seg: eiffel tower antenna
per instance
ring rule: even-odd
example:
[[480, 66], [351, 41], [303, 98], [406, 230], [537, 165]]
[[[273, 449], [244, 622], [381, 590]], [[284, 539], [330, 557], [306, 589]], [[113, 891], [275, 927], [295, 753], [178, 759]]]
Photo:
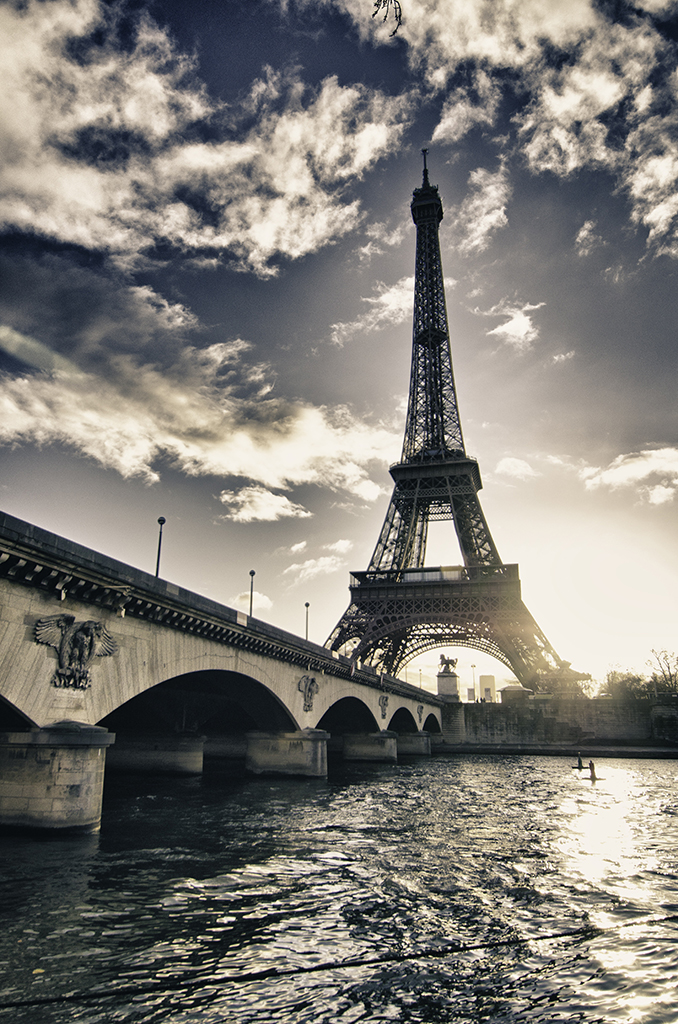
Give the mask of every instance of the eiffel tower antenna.
[[[518, 565], [502, 563], [477, 497], [482, 485], [478, 463], [466, 453], [460, 420], [452, 364], [439, 238], [443, 210], [437, 187], [430, 184], [424, 148], [423, 182], [413, 193], [411, 212], [417, 230], [411, 375], [404, 441], [400, 461], [389, 469], [395, 485], [384, 523], [367, 571], [353, 573], [350, 580], [351, 603], [325, 644], [333, 650], [350, 649], [352, 658], [394, 675], [418, 653], [444, 646], [468, 647], [492, 655], [512, 670], [523, 685], [562, 687], [588, 677], [572, 671], [557, 655], [522, 601]], [[433, 568], [424, 567], [429, 521], [446, 520], [453, 522], [463, 564]]]

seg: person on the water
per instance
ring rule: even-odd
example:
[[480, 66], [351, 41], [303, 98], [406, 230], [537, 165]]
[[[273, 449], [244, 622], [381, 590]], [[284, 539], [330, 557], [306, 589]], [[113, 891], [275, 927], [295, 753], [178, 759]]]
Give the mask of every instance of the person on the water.
[[590, 777], [592, 781], [596, 781], [596, 775], [594, 761], [590, 760], [588, 765], [590, 772]]
[[584, 766], [580, 751], [579, 753], [578, 751], [578, 760], [577, 769], [582, 770]]

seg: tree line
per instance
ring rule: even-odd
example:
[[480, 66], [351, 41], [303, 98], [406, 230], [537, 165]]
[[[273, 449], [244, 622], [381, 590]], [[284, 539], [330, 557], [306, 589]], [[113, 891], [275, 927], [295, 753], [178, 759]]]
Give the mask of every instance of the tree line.
[[650, 671], [648, 675], [616, 669], [609, 670], [599, 695], [608, 695], [619, 700], [646, 699], [657, 699], [663, 696], [678, 693], [678, 655], [665, 649], [659, 650], [651, 650], [652, 658], [648, 660], [647, 665]]

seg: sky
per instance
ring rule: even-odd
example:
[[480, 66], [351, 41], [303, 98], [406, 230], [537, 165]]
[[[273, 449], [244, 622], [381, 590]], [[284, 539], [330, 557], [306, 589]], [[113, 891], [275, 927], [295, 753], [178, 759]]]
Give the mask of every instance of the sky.
[[[373, 12], [371, 0], [156, 0], [5, 0], [0, 7], [0, 471], [0, 509], [151, 573], [155, 571], [159, 516], [165, 516], [160, 576], [232, 607], [248, 610], [251, 572], [254, 616], [304, 637], [323, 644], [347, 606], [349, 572], [367, 568], [393, 489], [388, 467], [400, 458], [409, 381], [415, 236], [408, 205], [422, 175], [422, 147], [445, 209], [440, 235], [459, 408], [468, 452], [481, 464], [483, 509], [504, 562], [519, 563], [524, 601], [560, 657], [601, 683], [610, 669], [647, 672], [652, 649], [678, 650], [678, 2], [573, 0], [402, 0], [402, 25]], [[434, 688], [439, 653], [456, 656], [463, 687], [482, 672], [510, 681], [506, 667], [476, 652], [448, 648], [423, 655], [407, 667], [407, 679]], [[451, 523], [432, 526], [426, 564], [458, 565], [461, 557]]]

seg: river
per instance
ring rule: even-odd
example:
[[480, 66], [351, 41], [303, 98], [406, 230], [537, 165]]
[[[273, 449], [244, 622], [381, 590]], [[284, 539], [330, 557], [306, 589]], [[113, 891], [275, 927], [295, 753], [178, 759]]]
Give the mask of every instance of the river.
[[561, 1022], [667, 1024], [678, 1020], [678, 761], [600, 759], [597, 782], [572, 768], [572, 759], [519, 756], [443, 756], [396, 765], [337, 766], [327, 780], [255, 779], [215, 771], [193, 779], [108, 778], [102, 828], [98, 836], [59, 839], [1, 838], [0, 1023], [165, 1024], [419, 1022]]

